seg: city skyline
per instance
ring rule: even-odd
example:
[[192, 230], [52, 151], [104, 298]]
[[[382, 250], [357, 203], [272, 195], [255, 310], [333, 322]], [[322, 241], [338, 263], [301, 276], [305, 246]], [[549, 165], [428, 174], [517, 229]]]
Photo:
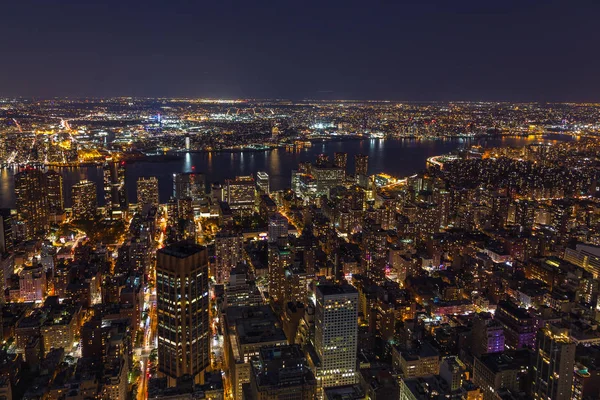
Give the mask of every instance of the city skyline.
[[600, 400], [600, 96], [597, 0], [508, 0], [493, 2], [470, 0], [321, 1], [67, 0], [19, 0], [2, 6], [0, 85], [0, 400], [157, 400], [180, 399], [231, 400]]

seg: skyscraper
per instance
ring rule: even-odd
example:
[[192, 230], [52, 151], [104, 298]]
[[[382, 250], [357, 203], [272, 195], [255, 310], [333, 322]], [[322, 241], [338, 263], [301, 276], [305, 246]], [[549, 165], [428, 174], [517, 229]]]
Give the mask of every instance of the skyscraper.
[[532, 392], [534, 399], [544, 400], [548, 399], [557, 400], [567, 400], [571, 398], [576, 345], [570, 338], [568, 329], [557, 325], [550, 324], [538, 331], [537, 335], [536, 346], [535, 363], [533, 369], [534, 378]]
[[268, 258], [269, 280], [268, 288], [270, 296], [280, 302], [282, 302], [284, 298], [285, 284], [285, 268], [292, 263], [292, 253], [288, 247], [275, 243], [270, 243], [268, 249]]
[[96, 183], [87, 180], [83, 180], [72, 186], [72, 207], [73, 219], [77, 220], [84, 219], [93, 219], [96, 214], [97, 206]]
[[355, 175], [357, 176], [361, 175], [366, 176], [368, 175], [368, 155], [362, 154], [358, 154], [356, 155], [355, 156]]
[[49, 226], [49, 218], [48, 193], [45, 174], [39, 169], [28, 168], [15, 175], [15, 190], [17, 214], [17, 220], [23, 223], [23, 239], [27, 240], [31, 239], [47, 230]]
[[357, 350], [358, 314], [358, 292], [354, 287], [347, 285], [321, 284], [316, 287], [315, 332], [314, 348], [321, 364], [317, 369], [317, 378], [321, 388], [354, 384], [357, 379], [356, 372]]
[[335, 152], [334, 155], [334, 166], [338, 168], [340, 168], [346, 171], [347, 165], [347, 153], [343, 152]]
[[149, 177], [147, 178], [139, 178], [137, 182], [137, 201], [139, 209], [142, 209], [144, 206], [149, 205], [156, 207], [159, 205], [159, 201], [158, 180], [156, 177]]
[[178, 173], [173, 175], [173, 196], [178, 199], [190, 198], [194, 201], [201, 201], [204, 199], [206, 190], [205, 183], [205, 178], [204, 174], [198, 173]]
[[115, 217], [127, 209], [128, 205], [126, 193], [125, 178], [125, 161], [121, 161], [121, 162], [110, 159], [106, 161], [104, 168], [104, 186], [105, 208], [107, 217], [111, 218]]
[[215, 238], [215, 278], [217, 283], [220, 284], [228, 282], [231, 270], [239, 263], [242, 261], [243, 253], [243, 235], [230, 232], [219, 232]]
[[257, 185], [258, 190], [262, 192], [264, 194], [270, 194], [270, 187], [269, 176], [266, 172], [262, 171], [258, 171], [256, 175], [257, 175], [256, 185]]
[[227, 202], [234, 213], [244, 216], [252, 214], [255, 202], [256, 191], [254, 178], [251, 176], [238, 176], [233, 180], [227, 180]]
[[11, 210], [7, 208], [1, 208], [0, 211], [0, 256], [5, 253], [11, 250], [13, 246], [14, 241], [12, 227], [12, 219]]
[[203, 383], [205, 369], [210, 365], [209, 332], [208, 257], [206, 248], [190, 242], [180, 242], [161, 249], [157, 252], [156, 277], [158, 329], [158, 373], [167, 377], [170, 387], [175, 384], [177, 378], [187, 374], [191, 375], [196, 383]]
[[62, 175], [56, 171], [51, 170], [46, 173], [46, 178], [48, 190], [48, 198], [49, 210], [50, 214], [61, 214], [64, 209], [63, 182]]
[[282, 214], [276, 213], [269, 218], [268, 227], [268, 241], [271, 243], [276, 242], [280, 239], [283, 239], [285, 245], [287, 243], [288, 231], [288, 220]]

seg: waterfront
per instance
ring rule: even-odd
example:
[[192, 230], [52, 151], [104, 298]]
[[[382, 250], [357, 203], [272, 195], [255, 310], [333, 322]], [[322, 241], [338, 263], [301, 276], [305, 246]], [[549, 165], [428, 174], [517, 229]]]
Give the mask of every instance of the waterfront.
[[[363, 153], [369, 155], [369, 174], [384, 172], [394, 176], [401, 177], [416, 173], [424, 169], [428, 157], [447, 153], [463, 147], [477, 144], [485, 147], [506, 146], [522, 146], [543, 140], [540, 136], [531, 137], [506, 137], [482, 139], [412, 140], [391, 139], [383, 140], [331, 141], [314, 144], [310, 147], [297, 151], [287, 151], [281, 148], [270, 151], [226, 152], [205, 152], [187, 153], [180, 159], [159, 162], [147, 161], [134, 162], [127, 165], [126, 174], [127, 193], [130, 202], [136, 202], [136, 182], [139, 177], [156, 176], [159, 181], [160, 202], [165, 203], [172, 194], [172, 174], [179, 172], [196, 172], [205, 174], [207, 185], [211, 182], [220, 182], [238, 175], [248, 175], [265, 170], [270, 176], [272, 190], [279, 190], [290, 186], [291, 171], [297, 168], [300, 162], [313, 161], [318, 154], [324, 153], [332, 157], [335, 152], [348, 152], [348, 172], [352, 173], [354, 169], [354, 155]], [[70, 167], [57, 169], [63, 175], [66, 206], [70, 206], [70, 190], [73, 185], [83, 179], [87, 179], [96, 183], [99, 203], [104, 204], [102, 167]], [[15, 203], [13, 177], [16, 169], [0, 169], [0, 207], [14, 207]]]

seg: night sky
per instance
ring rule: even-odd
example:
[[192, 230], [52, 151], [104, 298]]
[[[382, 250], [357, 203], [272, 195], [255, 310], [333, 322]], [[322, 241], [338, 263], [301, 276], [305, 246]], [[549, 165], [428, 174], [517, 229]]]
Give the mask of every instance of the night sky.
[[337, 99], [558, 101], [600, 101], [600, 0], [464, 0], [310, 1], [146, 0], [5, 0], [0, 9], [0, 96], [165, 96], [241, 98]]

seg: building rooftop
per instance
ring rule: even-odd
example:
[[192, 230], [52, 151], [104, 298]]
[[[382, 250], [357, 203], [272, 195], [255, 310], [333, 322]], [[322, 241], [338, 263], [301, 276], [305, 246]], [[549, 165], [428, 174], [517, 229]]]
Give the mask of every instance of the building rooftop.
[[285, 387], [303, 385], [316, 385], [315, 377], [307, 365], [304, 355], [299, 346], [295, 345], [287, 345], [285, 346], [275, 346], [263, 347], [260, 351], [259, 357], [252, 361], [252, 366], [254, 375], [259, 390], [268, 390], [269, 387]]
[[163, 254], [178, 258], [186, 258], [202, 251], [206, 248], [188, 241], [181, 241], [158, 250], [158, 252]]
[[530, 356], [528, 350], [517, 350], [519, 351], [506, 352], [502, 353], [486, 354], [482, 355], [479, 359], [488, 369], [494, 373], [497, 373], [508, 370], [521, 370], [523, 366], [528, 365]]
[[345, 294], [357, 294], [358, 292], [356, 288], [350, 285], [346, 284], [342, 285], [338, 285], [327, 283], [323, 284], [317, 285], [317, 290], [324, 296], [338, 295]]

